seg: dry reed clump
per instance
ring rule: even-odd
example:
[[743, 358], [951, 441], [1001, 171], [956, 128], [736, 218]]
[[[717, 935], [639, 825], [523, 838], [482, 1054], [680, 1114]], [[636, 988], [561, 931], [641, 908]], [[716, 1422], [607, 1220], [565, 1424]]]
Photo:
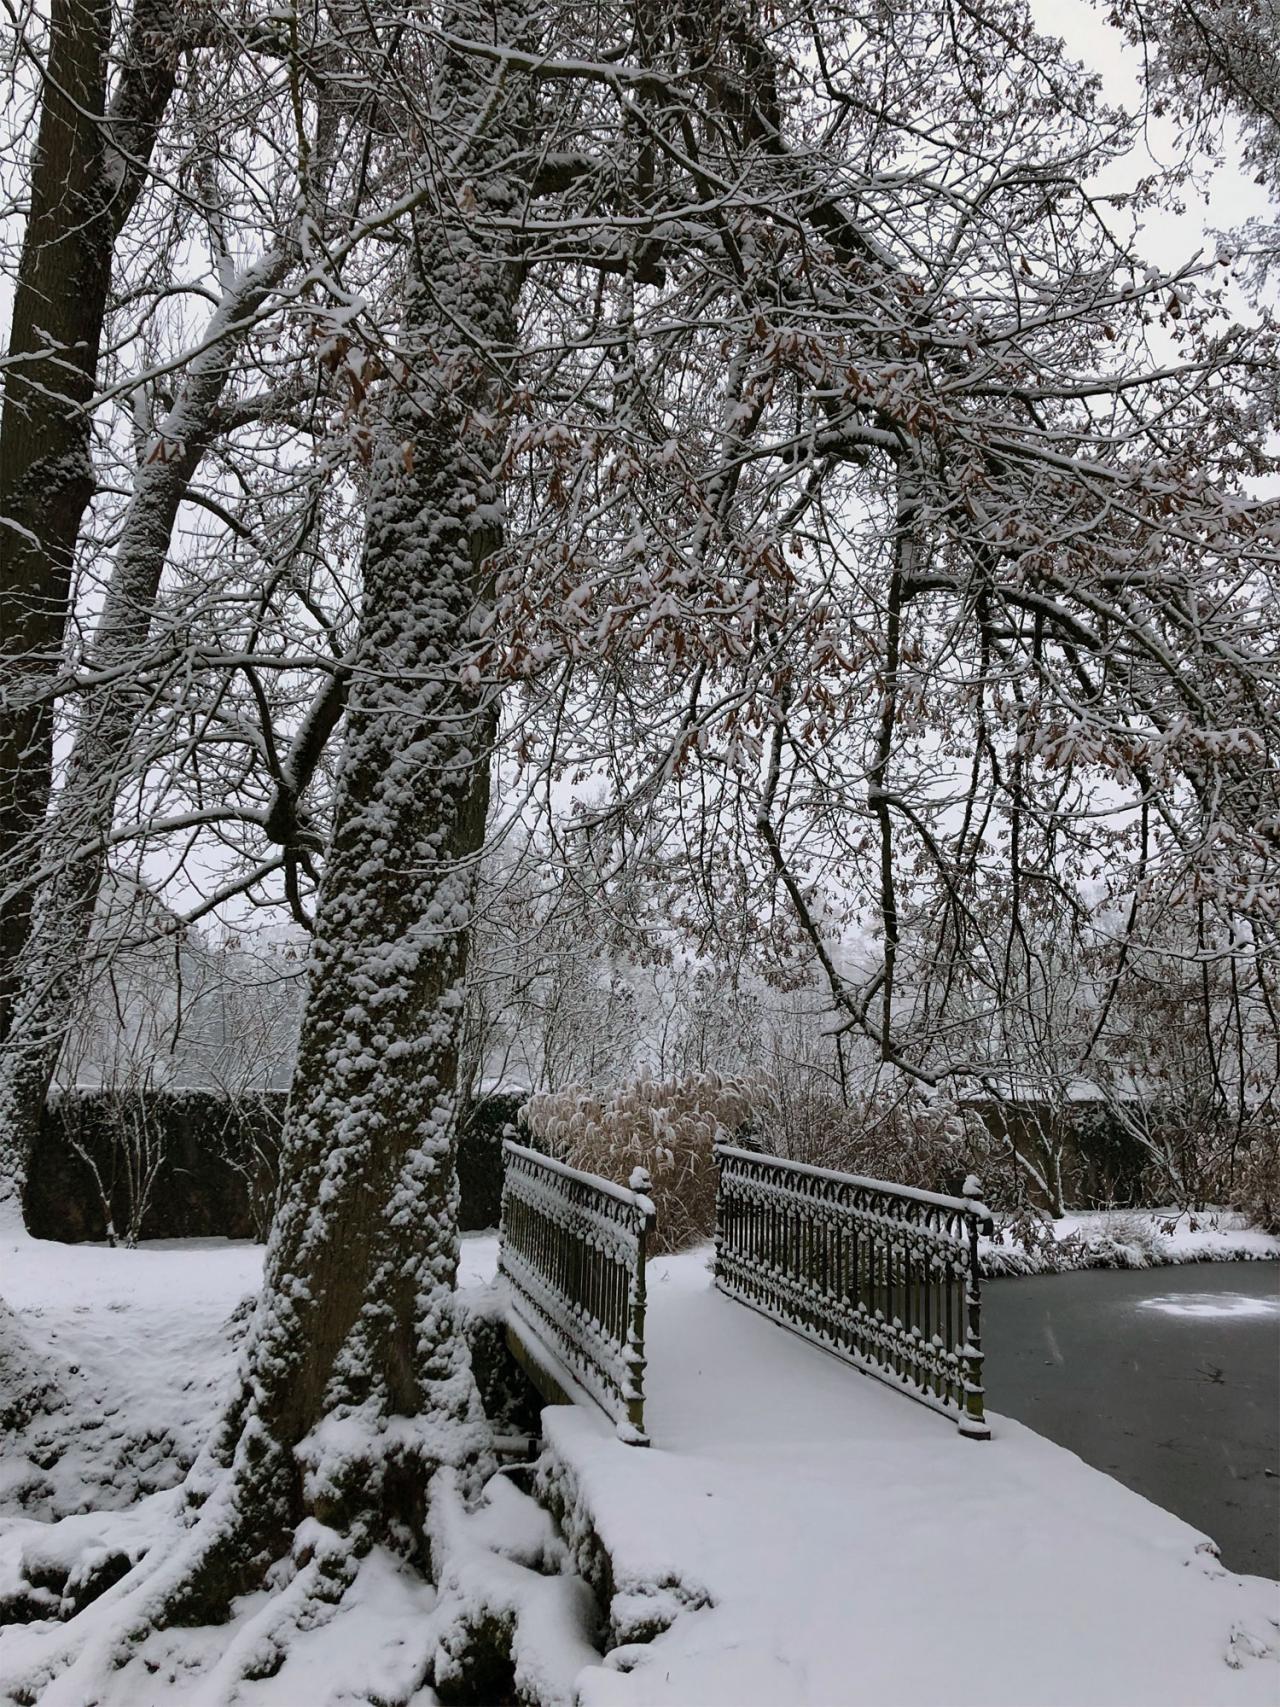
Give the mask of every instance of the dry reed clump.
[[531, 1136], [562, 1162], [623, 1184], [638, 1165], [649, 1171], [658, 1220], [652, 1250], [674, 1251], [710, 1237], [714, 1228], [716, 1185], [714, 1144], [739, 1140], [753, 1131], [772, 1108], [772, 1091], [764, 1079], [724, 1077], [709, 1071], [661, 1081], [642, 1077], [604, 1095], [576, 1086], [534, 1095], [521, 1110], [520, 1120]]

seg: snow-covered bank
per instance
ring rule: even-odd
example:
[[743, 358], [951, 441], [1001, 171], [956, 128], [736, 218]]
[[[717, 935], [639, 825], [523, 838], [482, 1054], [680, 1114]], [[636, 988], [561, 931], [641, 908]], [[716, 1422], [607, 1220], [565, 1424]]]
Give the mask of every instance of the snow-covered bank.
[[[0, 1354], [0, 1387], [10, 1359], [39, 1367], [50, 1382], [50, 1405], [29, 1416], [12, 1418], [0, 1470], [0, 1522], [7, 1513], [43, 1520], [91, 1510], [117, 1510], [180, 1481], [216, 1417], [245, 1312], [234, 1313], [260, 1285], [263, 1247], [224, 1240], [159, 1241], [130, 1250], [86, 1244], [66, 1245], [10, 1232], [0, 1241], [0, 1298], [12, 1313]], [[0, 1390], [0, 1413], [10, 1396]]]
[[[92, 1698], [64, 1677], [40, 1707], [326, 1707], [351, 1702], [433, 1707], [437, 1696], [421, 1682], [482, 1629], [519, 1619], [518, 1684], [542, 1707], [1052, 1707], [1273, 1707], [1280, 1689], [1280, 1615], [1275, 1584], [1226, 1572], [1198, 1533], [1030, 1431], [996, 1416], [991, 1443], [965, 1442], [947, 1422], [712, 1291], [705, 1249], [650, 1264], [648, 1451], [622, 1446], [594, 1411], [549, 1410], [540, 1483], [564, 1515], [566, 1537], [501, 1477], [475, 1515], [438, 1500], [432, 1534], [440, 1590], [388, 1550], [371, 1552], [331, 1617], [289, 1637], [276, 1674], [232, 1684], [240, 1661], [272, 1641], [273, 1598], [247, 1595], [227, 1625], [155, 1635], [122, 1673], [96, 1672]], [[15, 1496], [0, 1511], [0, 1593], [95, 1546], [134, 1557], [169, 1520], [173, 1482], [213, 1421], [236, 1351], [225, 1322], [258, 1279], [260, 1249], [207, 1243], [127, 1251], [8, 1242], [0, 1288], [29, 1347], [83, 1377], [56, 1421], [63, 1453], [45, 1471], [30, 1461], [33, 1420], [19, 1453], [52, 1487], [26, 1512]], [[20, 1675], [71, 1627], [49, 1621], [0, 1631], [0, 1681]], [[82, 1505], [129, 1503], [132, 1439], [151, 1434], [171, 1445], [135, 1482], [144, 1499], [55, 1524], [37, 1519], [71, 1508], [75, 1473], [87, 1478]], [[496, 1266], [496, 1238], [464, 1239], [460, 1283], [482, 1289]], [[611, 1629], [599, 1657], [590, 1646], [592, 1609], [578, 1572], [596, 1587]], [[113, 1589], [77, 1620], [92, 1634], [110, 1626]], [[97, 1395], [114, 1413], [95, 1429]]]
[[1054, 1221], [1028, 1215], [999, 1218], [994, 1238], [982, 1238], [979, 1261], [986, 1276], [1042, 1274], [1096, 1268], [1140, 1268], [1201, 1262], [1272, 1260], [1280, 1258], [1280, 1237], [1253, 1229], [1242, 1215], [1227, 1209], [1212, 1209], [1194, 1215], [1174, 1209], [1073, 1211]]
[[[951, 1425], [710, 1290], [705, 1251], [650, 1264], [648, 1419], [655, 1445], [645, 1453], [623, 1447], [589, 1411], [549, 1410], [543, 1479], [562, 1501], [583, 1568], [601, 1543], [612, 1559], [615, 1636], [625, 1643], [579, 1680], [582, 1707], [937, 1707], [941, 1702], [1002, 1707], [1206, 1707], [1241, 1702], [1273, 1707], [1280, 1689], [1280, 1611], [1274, 1583], [1224, 1572], [1211, 1543], [1188, 1526], [1019, 1424], [995, 1416], [991, 1443], [966, 1442]], [[670, 1622], [652, 1642], [633, 1639]]]

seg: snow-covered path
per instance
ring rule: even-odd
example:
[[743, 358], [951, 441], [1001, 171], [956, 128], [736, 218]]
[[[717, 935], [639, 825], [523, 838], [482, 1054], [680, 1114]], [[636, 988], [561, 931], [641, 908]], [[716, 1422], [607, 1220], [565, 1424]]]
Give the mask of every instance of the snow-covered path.
[[604, 1420], [582, 1409], [546, 1412], [549, 1445], [577, 1485], [578, 1500], [613, 1559], [623, 1621], [677, 1600], [712, 1605], [682, 1612], [656, 1641], [621, 1649], [580, 1679], [582, 1707], [936, 1707], [971, 1703], [992, 1707], [1212, 1707], [1226, 1702], [1272, 1707], [1280, 1697], [1280, 1607], [1274, 1582], [1226, 1573], [1198, 1532], [1015, 1422], [996, 1416], [989, 1444], [963, 1440], [951, 1424], [714, 1292], [703, 1252], [655, 1262], [650, 1269], [648, 1423], [655, 1446], [646, 1452], [617, 1443]]

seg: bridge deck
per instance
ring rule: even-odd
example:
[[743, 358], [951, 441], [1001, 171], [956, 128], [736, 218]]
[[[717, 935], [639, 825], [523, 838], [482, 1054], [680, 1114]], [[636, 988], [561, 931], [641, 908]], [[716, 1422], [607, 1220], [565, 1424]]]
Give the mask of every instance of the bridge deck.
[[576, 1484], [581, 1508], [613, 1558], [617, 1626], [662, 1608], [711, 1600], [711, 1609], [683, 1612], [658, 1640], [617, 1655], [580, 1679], [582, 1707], [906, 1707], [972, 1703], [992, 1707], [1275, 1705], [1280, 1677], [1274, 1584], [1222, 1572], [1196, 1531], [1017, 1423], [996, 1415], [990, 1444], [965, 1441], [949, 1423], [712, 1290], [703, 1253], [649, 1264], [649, 1427], [654, 1446], [638, 1453], [613, 1440], [607, 1421], [587, 1408], [545, 1412], [548, 1443]]

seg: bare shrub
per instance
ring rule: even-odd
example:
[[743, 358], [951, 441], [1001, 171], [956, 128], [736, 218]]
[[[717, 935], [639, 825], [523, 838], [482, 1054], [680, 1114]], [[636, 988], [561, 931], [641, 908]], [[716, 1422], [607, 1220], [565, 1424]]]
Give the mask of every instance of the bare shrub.
[[1230, 1111], [1208, 1094], [1182, 1103], [1134, 1103], [1124, 1110], [1123, 1125], [1128, 1135], [1136, 1135], [1142, 1164], [1137, 1191], [1138, 1202], [1156, 1205], [1171, 1203], [1184, 1212], [1199, 1213], [1213, 1206], [1230, 1206], [1244, 1213], [1250, 1224], [1266, 1231], [1280, 1230], [1280, 1146], [1274, 1113], [1270, 1105]]
[[284, 1100], [245, 1090], [238, 1096], [228, 1096], [202, 1136], [212, 1153], [241, 1181], [249, 1211], [255, 1242], [266, 1243], [269, 1234], [278, 1190], [280, 1152], [285, 1116]]
[[1224, 1201], [1228, 1201], [1246, 1216], [1250, 1225], [1270, 1233], [1280, 1233], [1280, 1136], [1272, 1121], [1259, 1118], [1247, 1149], [1243, 1147], [1235, 1158], [1229, 1185], [1221, 1194]]
[[91, 1175], [104, 1225], [105, 1239], [110, 1246], [136, 1247], [151, 1204], [155, 1186], [166, 1161], [169, 1136], [164, 1119], [156, 1113], [150, 1087], [138, 1084], [106, 1086], [100, 1095], [92, 1119], [97, 1131], [91, 1129], [83, 1100], [73, 1094], [68, 1098], [63, 1130], [67, 1144]]
[[714, 1229], [716, 1186], [714, 1144], [738, 1140], [767, 1127], [774, 1093], [765, 1079], [724, 1077], [707, 1071], [661, 1080], [640, 1077], [605, 1095], [576, 1086], [534, 1095], [519, 1115], [527, 1132], [553, 1155], [572, 1166], [623, 1184], [637, 1165], [649, 1171], [658, 1218], [654, 1250], [675, 1251], [709, 1237]]
[[[909, 1092], [896, 1098], [874, 1093], [845, 1105], [816, 1093], [784, 1097], [779, 1121], [769, 1129], [779, 1155], [814, 1165], [954, 1195], [969, 1172], [980, 1176], [985, 1201], [995, 1210], [1013, 1214], [1014, 1241], [1039, 1260], [1040, 1211], [1027, 1204], [1024, 1182], [1012, 1164], [1009, 1136], [991, 1131], [977, 1110]], [[1076, 1179], [1076, 1203], [1113, 1208], [1118, 1199], [1099, 1194], [1097, 1186], [1117, 1179], [1125, 1183], [1135, 1205], [1174, 1204], [1182, 1210], [1199, 1212], [1209, 1205], [1229, 1206], [1243, 1213], [1252, 1227], [1280, 1232], [1280, 1145], [1270, 1110], [1258, 1110], [1232, 1121], [1198, 1109], [1187, 1114], [1131, 1103], [1120, 1120], [1106, 1103], [1075, 1112], [1072, 1137], [1084, 1160], [1094, 1164], [1092, 1178]], [[1151, 1257], [1144, 1223], [1112, 1223], [1112, 1232], [1128, 1254], [1080, 1251], [1078, 1262], [1064, 1263], [1060, 1247], [1055, 1266], [1140, 1266]]]
[[968, 1173], [990, 1174], [994, 1158], [994, 1142], [979, 1116], [950, 1102], [909, 1093], [895, 1097], [872, 1095], [844, 1105], [815, 1095], [793, 1110], [785, 1140], [788, 1158], [809, 1164], [939, 1192], [957, 1192]]

